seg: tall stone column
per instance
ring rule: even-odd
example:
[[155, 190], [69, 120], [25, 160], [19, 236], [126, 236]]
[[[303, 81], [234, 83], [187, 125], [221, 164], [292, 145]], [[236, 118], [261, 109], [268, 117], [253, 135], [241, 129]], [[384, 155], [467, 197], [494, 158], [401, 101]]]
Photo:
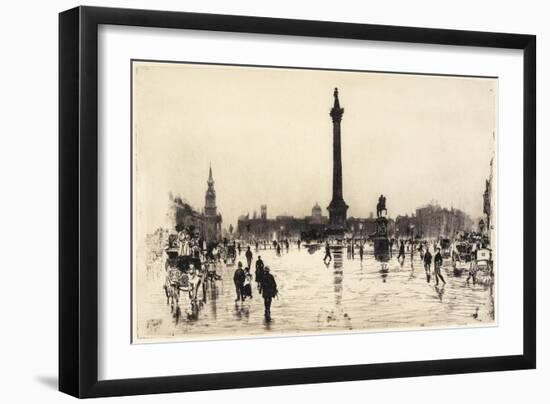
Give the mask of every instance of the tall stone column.
[[334, 104], [330, 112], [333, 124], [333, 193], [331, 202], [327, 208], [329, 212], [329, 228], [333, 230], [344, 230], [346, 226], [346, 215], [348, 207], [343, 198], [342, 168], [341, 149], [341, 123], [344, 109], [340, 107], [337, 88], [334, 89]]

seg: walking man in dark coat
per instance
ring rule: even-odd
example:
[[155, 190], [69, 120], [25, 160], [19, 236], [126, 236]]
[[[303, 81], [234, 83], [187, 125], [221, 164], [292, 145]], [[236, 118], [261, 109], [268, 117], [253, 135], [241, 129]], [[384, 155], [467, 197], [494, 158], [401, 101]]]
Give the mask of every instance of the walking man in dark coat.
[[438, 285], [440, 278], [444, 285], [446, 283], [442, 275], [441, 274], [441, 268], [443, 261], [442, 257], [440, 253], [440, 248], [437, 248], [437, 252], [435, 256], [434, 257], [434, 271], [435, 275], [436, 285]]
[[427, 281], [428, 283], [430, 282], [431, 274], [431, 268], [432, 256], [430, 252], [429, 253], [429, 248], [426, 248], [426, 251], [423, 258], [424, 262], [424, 266], [426, 274]]
[[250, 248], [250, 246], [248, 246], [245, 254], [247, 262], [247, 267], [250, 268], [251, 266], [253, 256], [252, 252]]
[[326, 241], [325, 246], [325, 255], [323, 260], [326, 264], [327, 257], [329, 263], [332, 259], [332, 258], [330, 250], [330, 246], [328, 242], [329, 241]]
[[399, 262], [401, 258], [402, 259], [401, 263], [402, 265], [405, 259], [405, 248], [404, 243], [402, 240], [399, 247], [399, 253], [397, 258]]
[[264, 272], [264, 265], [263, 261], [259, 255], [256, 262], [255, 276], [255, 280], [257, 284], [258, 290], [261, 294], [261, 288]]
[[270, 271], [269, 267], [266, 266], [264, 269], [264, 273], [262, 279], [262, 294], [264, 301], [264, 309], [265, 307], [264, 315], [267, 321], [271, 319], [271, 313], [270, 311], [272, 300], [278, 294], [276, 281]]
[[236, 297], [235, 302], [239, 301], [240, 300], [244, 300], [243, 292], [245, 277], [245, 273], [242, 267], [242, 264], [239, 260], [237, 269], [236, 269], [234, 274], [234, 278], [233, 278], [236, 290]]

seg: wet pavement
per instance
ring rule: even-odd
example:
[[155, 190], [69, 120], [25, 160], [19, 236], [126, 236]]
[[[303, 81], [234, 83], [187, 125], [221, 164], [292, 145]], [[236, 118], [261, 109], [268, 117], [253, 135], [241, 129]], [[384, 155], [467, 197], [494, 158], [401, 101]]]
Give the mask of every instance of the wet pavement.
[[[362, 331], [389, 329], [417, 329], [423, 327], [450, 327], [476, 325], [492, 325], [494, 321], [494, 295], [492, 286], [466, 284], [467, 272], [458, 277], [453, 274], [450, 259], [445, 260], [442, 270], [447, 285], [435, 286], [433, 278], [427, 283], [423, 265], [417, 252], [412, 259], [408, 251], [402, 266], [398, 261], [395, 253], [387, 264], [376, 261], [371, 251], [366, 251], [362, 261], [356, 252], [353, 258], [343, 249], [333, 250], [333, 260], [327, 265], [323, 264], [324, 248], [309, 250], [303, 246], [300, 250], [294, 245], [288, 252], [283, 250], [280, 256], [272, 249], [254, 251], [253, 268], [258, 254], [270, 269], [278, 284], [279, 296], [272, 303], [272, 321], [266, 322], [264, 318], [263, 301], [253, 281], [253, 299], [235, 303], [235, 289], [232, 276], [237, 265], [229, 266], [222, 263], [217, 265], [217, 272], [223, 279], [207, 282], [205, 293], [199, 292], [200, 303], [194, 310], [183, 292], [177, 310], [171, 310], [167, 304], [163, 288], [165, 278], [164, 261], [159, 260], [150, 266], [143, 281], [138, 282], [137, 297], [137, 319], [138, 337], [144, 341], [168, 338], [178, 340], [232, 338], [259, 336], [314, 334], [326, 332]], [[243, 252], [237, 260], [247, 263]]]

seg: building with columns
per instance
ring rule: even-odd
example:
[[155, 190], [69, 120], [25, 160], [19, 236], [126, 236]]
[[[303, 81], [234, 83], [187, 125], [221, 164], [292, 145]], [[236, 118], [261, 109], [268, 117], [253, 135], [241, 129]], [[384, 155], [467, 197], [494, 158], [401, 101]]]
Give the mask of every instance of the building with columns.
[[238, 220], [237, 233], [242, 239], [267, 239], [293, 237], [300, 238], [305, 233], [318, 235], [319, 237], [323, 234], [328, 222], [328, 218], [322, 214], [322, 210], [317, 202], [311, 210], [311, 216], [307, 216], [298, 218], [291, 215], [278, 215], [274, 218], [267, 218], [267, 205], [261, 205], [261, 212], [260, 217], [253, 217], [251, 218], [249, 214], [240, 216]]

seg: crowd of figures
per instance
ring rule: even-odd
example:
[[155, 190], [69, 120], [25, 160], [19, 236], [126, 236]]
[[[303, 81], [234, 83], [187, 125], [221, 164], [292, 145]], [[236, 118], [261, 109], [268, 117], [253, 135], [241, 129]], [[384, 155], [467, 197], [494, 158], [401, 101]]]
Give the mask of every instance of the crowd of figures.
[[[265, 308], [264, 315], [266, 320], [271, 320], [271, 302], [278, 295], [277, 284], [274, 277], [259, 255], [256, 260], [254, 277], [250, 271], [253, 260], [253, 254], [249, 244], [245, 247], [245, 243], [225, 240], [218, 242], [206, 242], [191, 228], [176, 226], [176, 233], [169, 235], [164, 250], [167, 257], [165, 265], [166, 275], [163, 287], [166, 298], [166, 304], [170, 306], [173, 313], [179, 317], [180, 313], [180, 300], [183, 294], [190, 306], [186, 316], [191, 319], [196, 319], [200, 309], [206, 301], [208, 287], [215, 287], [215, 282], [221, 280], [221, 276], [217, 272], [217, 267], [222, 262], [228, 266], [233, 265], [242, 252], [246, 248], [244, 253], [246, 260], [246, 267], [239, 261], [233, 277], [236, 290], [236, 297], [235, 302], [244, 302], [247, 298], [252, 299], [252, 283], [255, 279], [258, 292], [263, 299]], [[287, 239], [270, 243], [264, 242], [260, 245], [259, 241], [255, 243], [256, 251], [262, 248], [273, 248], [281, 255], [281, 249], [289, 250], [291, 244]]]
[[[258, 255], [255, 266], [255, 272], [254, 276], [258, 292], [263, 297], [264, 303], [264, 316], [267, 320], [271, 320], [271, 307], [272, 299], [278, 295], [277, 284], [274, 277], [270, 272], [270, 268], [266, 266], [260, 256]], [[236, 297], [235, 302], [244, 301], [248, 298], [252, 300], [252, 288], [253, 276], [250, 271], [250, 267], [252, 262], [252, 253], [249, 246], [247, 247], [246, 256], [248, 266], [243, 269], [242, 262], [239, 261], [233, 279], [236, 290]]]
[[165, 281], [163, 286], [166, 298], [166, 302], [174, 313], [179, 316], [179, 302], [183, 292], [189, 303], [188, 317], [196, 318], [200, 309], [205, 301], [207, 288], [217, 281], [221, 280], [221, 276], [217, 274], [215, 262], [218, 258], [212, 254], [214, 245], [209, 245], [192, 229], [177, 225], [175, 234], [168, 235], [167, 244], [165, 250], [167, 257], [165, 265], [166, 275]]
[[[189, 307], [188, 318], [197, 318], [200, 308], [206, 302], [207, 288], [215, 288], [216, 282], [221, 280], [221, 276], [216, 272], [222, 262], [227, 267], [237, 264], [233, 276], [236, 305], [254, 297], [254, 288], [264, 303], [264, 318], [270, 322], [272, 300], [279, 295], [276, 281], [269, 266], [265, 264], [258, 253], [262, 250], [274, 250], [277, 256], [287, 253], [292, 248], [300, 249], [304, 247], [312, 254], [324, 247], [324, 264], [328, 266], [333, 259], [332, 252], [336, 248], [340, 251], [347, 251], [348, 259], [364, 261], [366, 254], [372, 254], [373, 246], [371, 240], [359, 239], [324, 239], [303, 241], [298, 238], [287, 238], [276, 240], [222, 240], [218, 242], [205, 242], [194, 229], [177, 226], [176, 233], [168, 236], [164, 250], [167, 256], [165, 267], [166, 271], [166, 278], [163, 286], [167, 302], [173, 310], [179, 310], [179, 302], [183, 292]], [[412, 266], [416, 253], [424, 267], [427, 283], [434, 281], [436, 285], [447, 283], [442, 271], [444, 259], [450, 259], [453, 274], [460, 277], [464, 271], [468, 274], [466, 282], [477, 282], [480, 263], [484, 263], [485, 273], [492, 275], [492, 262], [488, 246], [485, 240], [467, 235], [462, 235], [452, 240], [440, 238], [435, 240], [409, 239], [405, 240], [389, 239], [389, 259], [396, 259], [402, 267], [408, 255]], [[489, 251], [488, 258], [484, 255], [483, 251]], [[244, 259], [236, 261], [242, 254]]]
[[[454, 276], [460, 276], [465, 272], [469, 273], [465, 283], [471, 282], [476, 283], [478, 272], [483, 269], [486, 275], [492, 276], [493, 266], [491, 250], [487, 239], [474, 233], [457, 235], [453, 240], [442, 238], [431, 240], [413, 239], [401, 240], [393, 238], [389, 240], [388, 259], [395, 257], [402, 267], [408, 254], [412, 263], [415, 254], [418, 254], [426, 272], [426, 281], [430, 284], [431, 278], [435, 280], [437, 286], [441, 280], [442, 284], [446, 283], [441, 271], [443, 264], [444, 258], [450, 259]], [[332, 251], [335, 247], [346, 248], [348, 260], [358, 257], [362, 262], [366, 253], [367, 249], [372, 250], [372, 243], [363, 239], [350, 239], [346, 240], [324, 240], [324, 256], [323, 261], [327, 266], [332, 260]]]

